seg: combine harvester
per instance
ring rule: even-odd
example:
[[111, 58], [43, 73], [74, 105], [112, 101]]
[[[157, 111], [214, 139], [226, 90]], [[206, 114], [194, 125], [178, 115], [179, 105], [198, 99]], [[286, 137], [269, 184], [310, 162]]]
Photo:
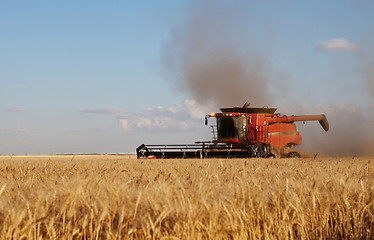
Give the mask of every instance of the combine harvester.
[[318, 121], [326, 132], [330, 128], [325, 114], [317, 115], [286, 116], [275, 113], [276, 108], [251, 108], [247, 102], [243, 107], [221, 108], [221, 113], [213, 113], [205, 117], [205, 125], [208, 125], [208, 118], [215, 117], [217, 125], [213, 127], [214, 141], [201, 141], [194, 144], [151, 145], [142, 144], [136, 150], [137, 158], [275, 158], [296, 158], [301, 157], [299, 153], [294, 151], [294, 147], [301, 144], [302, 138], [300, 134], [297, 130], [294, 122]]

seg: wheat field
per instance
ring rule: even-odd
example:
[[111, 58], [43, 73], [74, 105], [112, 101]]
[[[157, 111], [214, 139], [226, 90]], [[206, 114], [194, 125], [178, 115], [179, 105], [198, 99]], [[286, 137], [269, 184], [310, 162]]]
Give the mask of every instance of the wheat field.
[[0, 239], [374, 239], [374, 162], [372, 158], [233, 159], [169, 159], [165, 160], [151, 159], [138, 160], [123, 156], [37, 156], [11, 157], [1, 156], [0, 162]]

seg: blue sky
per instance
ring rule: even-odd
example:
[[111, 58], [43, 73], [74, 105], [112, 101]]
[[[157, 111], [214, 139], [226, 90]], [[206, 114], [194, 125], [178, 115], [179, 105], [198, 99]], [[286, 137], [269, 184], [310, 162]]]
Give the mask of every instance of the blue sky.
[[[246, 100], [259, 106], [270, 105], [287, 114], [311, 114], [326, 113], [332, 126], [339, 126], [339, 119], [347, 115], [361, 115], [362, 123], [371, 125], [369, 119], [373, 110], [374, 82], [374, 45], [374, 2], [368, 0], [350, 1], [346, 0], [316, 1], [276, 0], [262, 1], [164, 1], [63, 1], [59, 2], [43, 1], [1, 1], [0, 6], [0, 114], [0, 154], [98, 153], [129, 153], [142, 143], [189, 143], [194, 141], [210, 139], [210, 128], [203, 125], [204, 116], [221, 106], [242, 105]], [[229, 88], [214, 75], [222, 72], [212, 63], [218, 58], [231, 58], [235, 69], [248, 68], [248, 80], [240, 79], [246, 87]], [[321, 138], [304, 136], [306, 147], [317, 151]], [[343, 137], [333, 131], [327, 136], [318, 129], [317, 134], [331, 141]], [[314, 131], [317, 125], [311, 124], [311, 128], [301, 126], [301, 131]], [[235, 86], [234, 78], [226, 81]], [[247, 88], [243, 95], [236, 92]], [[326, 150], [336, 154], [337, 150]]]

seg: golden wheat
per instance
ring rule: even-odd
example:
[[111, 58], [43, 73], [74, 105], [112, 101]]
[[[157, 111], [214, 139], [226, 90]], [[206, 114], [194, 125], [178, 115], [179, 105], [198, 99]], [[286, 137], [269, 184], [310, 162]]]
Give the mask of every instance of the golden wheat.
[[138, 160], [115, 156], [93, 156], [84, 158], [80, 156], [48, 157], [4, 157], [0, 158], [0, 239], [263, 239], [318, 239], [322, 238], [339, 239], [374, 239], [374, 167], [373, 160], [369, 158], [269, 159], [196, 159]]

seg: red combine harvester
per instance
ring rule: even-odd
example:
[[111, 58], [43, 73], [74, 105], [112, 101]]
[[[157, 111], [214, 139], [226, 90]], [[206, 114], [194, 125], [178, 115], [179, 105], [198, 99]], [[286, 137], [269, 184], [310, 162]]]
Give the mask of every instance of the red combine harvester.
[[299, 153], [294, 151], [294, 147], [301, 144], [302, 138], [300, 134], [297, 130], [294, 122], [301, 121], [316, 121], [318, 120], [324, 130], [328, 132], [329, 124], [324, 114], [317, 115], [286, 116], [275, 113], [276, 108], [252, 108], [246, 103], [243, 107], [221, 108], [221, 113], [213, 113], [205, 117], [205, 125], [208, 125], [208, 118], [215, 117], [217, 125], [213, 127], [214, 140], [205, 142], [195, 142], [195, 144], [152, 145], [141, 144], [136, 150], [138, 158], [259, 158], [284, 157], [291, 158], [300, 157]]

